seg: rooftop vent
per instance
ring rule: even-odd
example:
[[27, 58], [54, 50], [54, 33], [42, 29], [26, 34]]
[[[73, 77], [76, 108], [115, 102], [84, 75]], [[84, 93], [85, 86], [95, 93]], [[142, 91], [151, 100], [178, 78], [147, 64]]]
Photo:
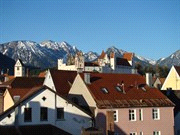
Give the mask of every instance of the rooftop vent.
[[86, 84], [90, 84], [90, 73], [84, 73], [84, 80]]
[[107, 89], [103, 87], [102, 89], [101, 89], [104, 94], [108, 94], [109, 93]]

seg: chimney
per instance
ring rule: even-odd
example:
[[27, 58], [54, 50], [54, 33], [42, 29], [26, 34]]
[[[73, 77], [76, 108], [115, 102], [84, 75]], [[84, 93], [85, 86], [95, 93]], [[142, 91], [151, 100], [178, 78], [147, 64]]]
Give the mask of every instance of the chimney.
[[146, 83], [149, 87], [153, 87], [152, 77], [152, 73], [146, 73]]
[[90, 73], [84, 73], [84, 80], [86, 84], [90, 84]]
[[19, 101], [20, 100], [20, 96], [19, 95], [15, 95], [13, 98], [15, 103]]

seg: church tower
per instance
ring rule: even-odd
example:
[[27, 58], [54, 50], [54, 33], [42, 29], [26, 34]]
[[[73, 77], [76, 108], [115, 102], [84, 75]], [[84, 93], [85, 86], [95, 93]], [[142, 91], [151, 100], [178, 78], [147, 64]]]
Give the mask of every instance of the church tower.
[[78, 52], [75, 57], [75, 67], [76, 67], [78, 72], [80, 72], [84, 71], [84, 57], [82, 52]]
[[18, 59], [15, 64], [14, 69], [14, 76], [17, 77], [24, 77], [25, 75], [25, 68], [21, 60], [19, 59]]

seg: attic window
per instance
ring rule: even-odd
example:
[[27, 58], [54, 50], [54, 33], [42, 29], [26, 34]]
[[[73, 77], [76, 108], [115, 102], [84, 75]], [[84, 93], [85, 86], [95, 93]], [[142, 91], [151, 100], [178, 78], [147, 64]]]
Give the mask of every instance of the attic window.
[[104, 94], [108, 94], [108, 90], [107, 89], [103, 87], [102, 89], [101, 89]]

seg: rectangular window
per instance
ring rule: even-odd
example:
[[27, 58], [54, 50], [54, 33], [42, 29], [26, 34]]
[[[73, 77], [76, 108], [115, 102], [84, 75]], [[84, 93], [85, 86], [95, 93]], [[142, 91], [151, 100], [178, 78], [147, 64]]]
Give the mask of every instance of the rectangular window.
[[116, 111], [118, 110], [114, 111], [114, 122], [118, 122], [118, 111]]
[[32, 120], [32, 108], [24, 108], [24, 122], [31, 122]]
[[135, 132], [131, 132], [130, 135], [137, 135], [137, 133]]
[[154, 108], [153, 110], [152, 108], [152, 115], [154, 120], [159, 120], [160, 118], [160, 110], [158, 108]]
[[143, 135], [143, 134], [142, 130], [139, 135]]
[[161, 134], [160, 131], [153, 131], [153, 135], [160, 135]]
[[57, 108], [57, 118], [58, 120], [63, 119], [64, 119], [64, 108]]
[[129, 112], [129, 120], [132, 121], [136, 121], [136, 110], [134, 109], [130, 109]]
[[40, 112], [40, 120], [43, 121], [47, 121], [48, 119], [48, 111], [47, 107], [41, 107]]
[[143, 121], [143, 109], [139, 109], [139, 120], [142, 121]]

